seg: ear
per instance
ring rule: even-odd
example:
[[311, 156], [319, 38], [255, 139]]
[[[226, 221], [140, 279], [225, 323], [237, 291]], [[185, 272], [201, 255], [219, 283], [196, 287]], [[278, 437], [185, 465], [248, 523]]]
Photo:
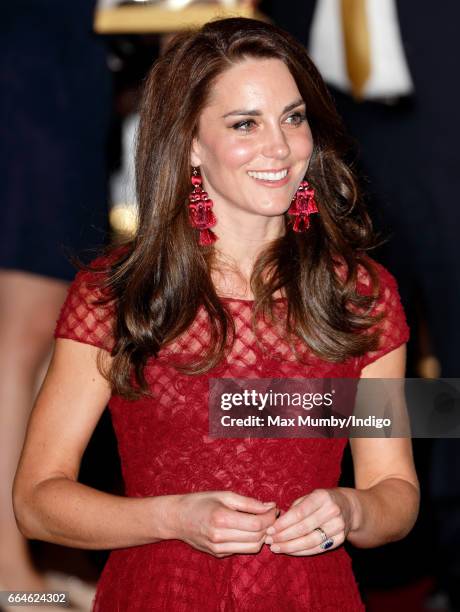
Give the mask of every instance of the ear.
[[201, 157], [200, 154], [200, 146], [197, 137], [195, 137], [192, 142], [192, 146], [190, 156], [190, 160], [191, 166], [197, 167], [201, 165], [202, 163]]

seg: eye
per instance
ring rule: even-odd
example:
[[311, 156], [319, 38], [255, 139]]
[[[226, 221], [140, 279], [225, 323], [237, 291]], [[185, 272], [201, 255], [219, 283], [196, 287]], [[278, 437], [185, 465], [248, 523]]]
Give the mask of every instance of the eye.
[[286, 120], [289, 124], [294, 125], [298, 125], [306, 121], [306, 114], [302, 112], [298, 111], [289, 116]]
[[237, 123], [231, 126], [234, 130], [238, 130], [243, 132], [247, 132], [251, 130], [251, 128], [255, 125], [255, 121], [251, 119], [247, 119], [249, 120], [244, 120]]

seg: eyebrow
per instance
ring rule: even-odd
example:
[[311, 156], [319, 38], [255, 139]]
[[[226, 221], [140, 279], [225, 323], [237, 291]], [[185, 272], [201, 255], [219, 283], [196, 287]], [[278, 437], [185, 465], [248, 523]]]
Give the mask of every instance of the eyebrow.
[[[263, 115], [261, 111], [256, 109], [248, 110], [241, 109], [237, 110], [231, 111], [223, 115], [222, 118], [225, 118], [229, 116], [241, 115], [248, 116], [258, 116]], [[301, 98], [286, 106], [283, 110], [283, 114], [290, 111], [299, 106], [305, 104]]]

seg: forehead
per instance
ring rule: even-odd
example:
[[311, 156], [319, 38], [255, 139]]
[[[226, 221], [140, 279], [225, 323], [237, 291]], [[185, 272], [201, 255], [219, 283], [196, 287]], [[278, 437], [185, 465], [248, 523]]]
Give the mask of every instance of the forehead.
[[235, 108], [258, 109], [284, 107], [300, 97], [300, 94], [295, 81], [288, 68], [280, 59], [267, 59], [247, 58], [233, 65], [218, 76], [212, 87], [210, 96], [204, 110], [214, 108], [231, 110]]

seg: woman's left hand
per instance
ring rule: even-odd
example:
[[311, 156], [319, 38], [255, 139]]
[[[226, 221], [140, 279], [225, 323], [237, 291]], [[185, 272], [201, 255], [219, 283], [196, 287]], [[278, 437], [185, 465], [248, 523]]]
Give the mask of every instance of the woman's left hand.
[[[275, 521], [271, 527], [267, 529], [267, 536], [265, 540], [273, 552], [299, 556], [313, 555], [337, 548], [344, 542], [350, 530], [354, 528], [356, 520], [352, 498], [352, 490], [348, 489], [346, 493], [338, 487], [334, 489], [317, 489], [310, 493], [295, 500], [290, 508]], [[320, 545], [327, 543], [324, 548]]]

